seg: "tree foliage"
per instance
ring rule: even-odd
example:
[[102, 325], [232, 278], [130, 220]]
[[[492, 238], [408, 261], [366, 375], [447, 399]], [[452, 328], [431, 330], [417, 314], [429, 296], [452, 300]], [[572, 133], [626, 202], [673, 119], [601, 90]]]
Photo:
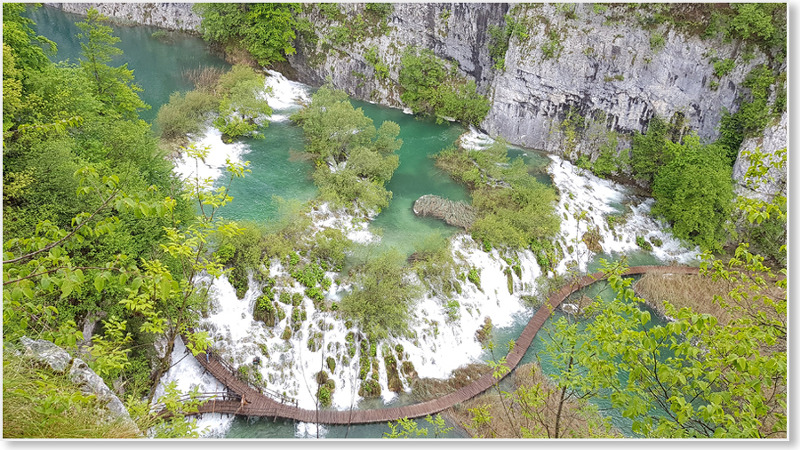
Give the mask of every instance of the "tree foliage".
[[133, 71], [127, 68], [127, 63], [119, 67], [114, 67], [107, 65], [115, 57], [121, 55], [122, 51], [114, 45], [121, 40], [112, 34], [112, 29], [104, 23], [109, 20], [95, 9], [91, 7], [87, 12], [86, 20], [76, 24], [83, 31], [76, 36], [81, 40], [82, 54], [81, 65], [93, 82], [97, 91], [97, 97], [120, 115], [127, 118], [133, 118], [137, 116], [139, 110], [149, 108], [138, 96], [137, 92], [142, 89], [133, 83]]
[[[13, 344], [22, 334], [47, 339], [74, 352], [79, 344], [86, 347], [88, 364], [109, 382], [118, 381], [134, 396], [148, 395], [153, 381], [169, 366], [170, 350], [159, 360], [152, 343], [163, 335], [170, 344], [179, 333], [189, 336], [187, 346], [195, 352], [205, 347], [206, 334], [189, 332], [207, 304], [206, 290], [196, 282], [200, 273], [218, 275], [222, 270], [207, 245], [213, 235], [237, 233], [237, 227], [214, 218], [216, 209], [230, 200], [226, 189], [208, 192], [208, 180], [197, 180], [186, 188], [173, 176], [171, 162], [166, 160], [147, 123], [135, 116], [141, 104], [127, 69], [106, 66], [116, 41], [102, 18], [93, 11], [81, 26], [84, 38], [84, 59], [79, 66], [41, 62], [29, 47], [32, 38], [4, 40], [17, 68], [24, 72], [19, 99], [12, 102], [13, 123], [4, 130], [3, 176], [9, 192], [4, 192], [3, 293], [3, 342]], [[78, 330], [98, 323], [91, 339]], [[22, 20], [13, 13], [4, 17], [4, 30], [7, 21]], [[200, 218], [192, 219], [192, 203], [200, 209]], [[244, 174], [244, 167], [231, 167], [235, 177]]]
[[660, 169], [653, 184], [653, 196], [657, 200], [652, 212], [665, 216], [672, 224], [673, 232], [679, 238], [690, 240], [705, 249], [719, 249], [725, 237], [723, 226], [725, 222], [729, 220], [732, 207], [733, 194], [730, 167], [726, 164], [720, 147], [715, 145], [701, 145], [697, 136], [687, 136], [683, 145], [665, 141], [665, 156], [670, 161]]
[[345, 317], [354, 320], [367, 335], [377, 338], [384, 338], [390, 335], [403, 335], [409, 332], [408, 323], [414, 302], [420, 294], [418, 285], [411, 281], [407, 274], [408, 269], [404, 267], [402, 255], [394, 249], [366, 260], [356, 277], [354, 290], [342, 299], [339, 309]]
[[728, 294], [756, 312], [754, 317], [735, 320], [722, 327], [712, 315], [695, 313], [688, 308], [677, 310], [667, 303], [667, 315], [675, 319], [663, 325], [652, 325], [650, 313], [638, 307], [643, 300], [636, 297], [630, 286], [631, 280], [620, 277], [618, 268], [612, 269], [608, 280], [618, 297], [585, 329], [586, 343], [579, 360], [586, 369], [584, 374], [606, 389], [599, 394], [606, 397], [628, 417], [633, 420], [633, 432], [648, 437], [689, 438], [694, 437], [759, 438], [781, 436], [786, 430], [786, 401], [785, 298], [763, 296], [770, 284], [786, 285], [762, 265], [759, 258], [741, 247], [728, 265], [712, 260], [702, 266], [705, 275], [734, 281], [735, 289]]
[[201, 30], [206, 40], [223, 44], [228, 47], [240, 45], [250, 52], [260, 65], [267, 66], [276, 62], [285, 61], [285, 56], [295, 54], [294, 42], [298, 25], [295, 15], [301, 11], [300, 5], [295, 3], [255, 3], [251, 4], [237, 3], [199, 3], [194, 6], [195, 11], [202, 17]]
[[400, 99], [416, 113], [434, 116], [440, 122], [449, 117], [468, 125], [478, 125], [489, 111], [489, 100], [478, 92], [475, 82], [458, 75], [457, 69], [434, 55], [431, 50], [409, 47], [403, 55], [399, 75], [399, 83], [402, 89]]
[[537, 242], [544, 242], [557, 233], [560, 222], [554, 211], [556, 195], [553, 189], [542, 184], [529, 174], [526, 164], [520, 157], [509, 163], [506, 143], [499, 141], [488, 148], [479, 150], [468, 150], [457, 148], [446, 149], [436, 156], [436, 164], [469, 187], [473, 198], [473, 206], [477, 209], [478, 217], [470, 230], [477, 241], [497, 245], [504, 245], [513, 248], [526, 248]]
[[395, 122], [386, 121], [377, 129], [360, 108], [354, 108], [343, 91], [335, 90], [328, 86], [322, 86], [312, 97], [312, 102], [292, 116], [292, 120], [299, 124], [304, 130], [307, 142], [306, 151], [317, 157], [317, 166], [313, 178], [320, 190], [321, 198], [338, 206], [351, 206], [355, 204], [366, 210], [378, 210], [388, 206], [392, 193], [385, 188], [399, 164], [399, 158], [395, 153], [402, 146], [402, 140], [397, 138], [401, 129]]

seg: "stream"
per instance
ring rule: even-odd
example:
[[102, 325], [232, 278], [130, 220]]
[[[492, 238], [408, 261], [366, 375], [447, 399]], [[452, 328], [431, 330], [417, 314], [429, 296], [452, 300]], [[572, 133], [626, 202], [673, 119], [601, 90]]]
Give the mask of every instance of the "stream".
[[[480, 270], [482, 290], [467, 281], [458, 295], [458, 319], [446, 316], [442, 300], [428, 294], [418, 302], [411, 320], [417, 335], [412, 338], [391, 338], [386, 341], [390, 348], [401, 345], [420, 377], [444, 378], [461, 365], [491, 359], [474, 336], [486, 317], [491, 317], [496, 348], [505, 349], [508, 341], [517, 337], [535, 311], [520, 298], [537, 294], [536, 279], [543, 274], [531, 250], [517, 252], [523, 276], [514, 278], [514, 293], [509, 293], [504, 269], [508, 266], [496, 249], [487, 253], [460, 230], [435, 219], [415, 217], [410, 207], [420, 195], [433, 194], [454, 200], [469, 201], [467, 189], [436, 169], [430, 156], [460, 140], [462, 145], [476, 150], [490, 145], [493, 139], [473, 129], [416, 118], [401, 111], [353, 100], [377, 126], [388, 119], [401, 125], [400, 165], [387, 188], [393, 192], [392, 204], [368, 222], [336, 213], [321, 204], [312, 215], [315, 229], [342, 227], [351, 240], [395, 248], [407, 256], [429, 235], [441, 235], [451, 239], [454, 257], [461, 265]], [[338, 409], [391, 407], [414, 403], [404, 376], [405, 393], [396, 394], [388, 390], [386, 370], [379, 347], [381, 398], [366, 400], [357, 395], [358, 360], [344, 357], [344, 344], [349, 328], [330, 311], [317, 311], [308, 297], [303, 302], [308, 318], [288, 341], [280, 338], [289, 316], [270, 329], [251, 317], [261, 287], [253, 281], [242, 300], [224, 276], [211, 285], [213, 309], [202, 325], [211, 331], [217, 351], [237, 365], [247, 364], [257, 355], [272, 356], [258, 369], [270, 388], [296, 398], [301, 407], [314, 409], [314, 376], [327, 356], [335, 356], [333, 407]], [[600, 258], [615, 260], [624, 255], [630, 265], [696, 262], [698, 251], [674, 239], [663, 225], [648, 215], [653, 200], [635, 196], [627, 187], [599, 178], [561, 158], [527, 149], [509, 148], [509, 157], [523, 157], [532, 175], [560, 191], [557, 213], [563, 219], [558, 241], [565, 254], [556, 269], [563, 274], [572, 266], [588, 273], [598, 269]], [[250, 162], [251, 174], [235, 183], [230, 193], [235, 200], [220, 212], [225, 218], [267, 223], [278, 217], [279, 198], [307, 202], [318, 193], [311, 179], [312, 162], [291, 155], [304, 149], [303, 132], [287, 119], [310, 96], [314, 88], [288, 80], [276, 72], [269, 72], [265, 84], [273, 93], [264, 97], [274, 111], [262, 140], [245, 139], [231, 144], [223, 143], [219, 132], [209, 127], [202, 136], [192, 137], [212, 150], [201, 170], [204, 176], [219, 178], [226, 158]], [[113, 27], [125, 55], [111, 64], [128, 63], [143, 91], [140, 96], [153, 107], [140, 115], [150, 123], [172, 92], [192, 89], [191, 83], [182, 75], [184, 71], [209, 66], [228, 68], [228, 64], [212, 53], [201, 39], [169, 32], [167, 40], [152, 37], [155, 27]], [[390, 430], [387, 425], [329, 426], [207, 414], [198, 420], [204, 436], [234, 438], [378, 438]], [[59, 52], [52, 59], [77, 62], [80, 52], [75, 23], [83, 18], [44, 6], [31, 14], [38, 32], [58, 43]], [[221, 391], [219, 383], [203, 371], [178, 343], [172, 357], [176, 363], [161, 382], [176, 381], [182, 390], [199, 385], [201, 391]], [[591, 252], [581, 238], [592, 227], [602, 236], [600, 253]], [[347, 282], [330, 273], [333, 283], [326, 296], [338, 300], [349, 288]], [[540, 332], [521, 362], [535, 361], [545, 346]], [[194, 162], [176, 160], [176, 173], [185, 177], [195, 172]], [[614, 411], [607, 411], [615, 426], [630, 436], [630, 425]], [[642, 251], [636, 243], [636, 236], [662, 242], [650, 252]], [[288, 280], [287, 269], [277, 262], [270, 267], [270, 277]], [[306, 345], [309, 336], [324, 330], [323, 344], [316, 350]], [[278, 283], [276, 292], [303, 292], [301, 287]], [[449, 424], [455, 429], [444, 437], [469, 437], [462, 428]], [[573, 211], [587, 211], [585, 219], [575, 219]], [[543, 359], [543, 371], [552, 373], [552, 367]], [[591, 286], [590, 294], [603, 286]]]

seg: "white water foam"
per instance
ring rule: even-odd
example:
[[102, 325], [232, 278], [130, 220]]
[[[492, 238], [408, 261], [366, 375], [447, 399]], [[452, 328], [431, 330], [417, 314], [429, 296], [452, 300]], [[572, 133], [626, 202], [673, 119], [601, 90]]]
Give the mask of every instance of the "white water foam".
[[228, 161], [242, 163], [242, 156], [249, 152], [249, 147], [242, 142], [226, 143], [222, 141], [222, 133], [214, 127], [209, 126], [201, 137], [195, 140], [197, 148], [208, 148], [208, 155], [202, 160], [196, 160], [183, 153], [176, 159], [174, 171], [183, 179], [193, 179], [198, 176], [201, 181], [209, 179], [216, 180], [222, 176], [225, 171]]
[[273, 70], [266, 70], [268, 75], [265, 80], [265, 91], [262, 97], [266, 100], [273, 111], [270, 120], [274, 122], [283, 122], [288, 121], [291, 113], [302, 107], [303, 104], [310, 101], [310, 87], [301, 83], [288, 80], [285, 76], [278, 72]]
[[495, 141], [494, 139], [484, 133], [479, 132], [476, 128], [470, 125], [469, 131], [461, 135], [459, 139], [461, 147], [470, 150], [481, 150], [490, 147]]
[[328, 203], [324, 203], [310, 211], [309, 215], [312, 220], [312, 233], [315, 234], [319, 231], [331, 228], [338, 229], [344, 232], [346, 237], [355, 243], [364, 244], [376, 243], [380, 241], [380, 237], [372, 233], [369, 229], [369, 223], [377, 214], [373, 212], [361, 217], [359, 217], [343, 209], [333, 211]]
[[[161, 379], [156, 388], [154, 399], [155, 404], [165, 393], [165, 385], [175, 381], [177, 389], [184, 393], [188, 393], [195, 388], [200, 392], [220, 392], [225, 390], [225, 386], [218, 382], [214, 377], [207, 373], [191, 354], [187, 351], [182, 339], [177, 337], [171, 357], [171, 367]], [[218, 414], [204, 414], [196, 418], [187, 418], [187, 420], [194, 420], [202, 437], [224, 437], [233, 421], [233, 416]]]
[[[653, 246], [653, 256], [665, 263], [673, 262], [686, 263], [696, 260], [700, 251], [696, 246], [688, 247], [670, 234], [668, 225], [658, 221], [649, 215], [650, 209], [654, 203], [654, 199], [641, 197], [631, 194], [625, 186], [598, 177], [587, 170], [579, 168], [555, 155], [549, 155], [552, 161], [547, 169], [561, 195], [556, 211], [562, 221], [559, 240], [565, 250], [571, 246], [573, 251], [566, 254], [557, 267], [558, 273], [565, 273], [571, 264], [575, 264], [579, 270], [583, 272], [594, 255], [582, 240], [585, 233], [591, 228], [598, 229], [601, 238], [600, 242], [603, 252], [611, 254], [622, 254], [640, 250], [635, 240], [638, 235], [650, 240], [657, 239], [663, 241], [661, 246]], [[619, 224], [611, 226], [606, 218], [610, 215], [622, 215]], [[576, 214], [586, 213], [583, 218], [577, 218]]]

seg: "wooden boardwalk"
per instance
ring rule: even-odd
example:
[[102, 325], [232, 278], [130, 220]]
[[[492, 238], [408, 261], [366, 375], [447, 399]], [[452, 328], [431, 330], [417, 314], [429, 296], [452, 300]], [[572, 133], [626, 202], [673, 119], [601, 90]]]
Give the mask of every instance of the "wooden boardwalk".
[[[196, 355], [197, 361], [231, 391], [242, 400], [210, 400], [200, 406], [195, 414], [206, 413], [219, 413], [266, 417], [279, 417], [303, 422], [342, 425], [375, 423], [393, 421], [405, 418], [416, 418], [438, 413], [456, 404], [461, 403], [489, 389], [496, 382], [491, 373], [454, 392], [433, 400], [406, 406], [382, 409], [362, 410], [309, 410], [300, 408], [280, 396], [263, 394], [236, 376], [229, 365], [222, 362], [213, 353], [207, 360], [206, 353]], [[563, 287], [549, 297], [548, 302], [537, 310], [517, 340], [512, 351], [507, 355], [505, 364], [508, 368], [507, 375], [517, 366], [531, 344], [534, 338], [552, 312], [572, 293], [586, 287], [603, 278], [603, 274], [599, 272], [581, 278]], [[625, 275], [634, 275], [647, 273], [698, 274], [698, 268], [673, 266], [636, 266], [628, 269]]]

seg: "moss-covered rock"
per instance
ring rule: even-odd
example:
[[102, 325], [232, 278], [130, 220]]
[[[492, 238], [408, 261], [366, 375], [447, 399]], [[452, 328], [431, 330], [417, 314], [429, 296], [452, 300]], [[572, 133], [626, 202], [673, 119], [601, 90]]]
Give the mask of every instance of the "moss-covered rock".
[[401, 371], [407, 380], [412, 381], [417, 378], [418, 378], [418, 374], [412, 362], [408, 361], [404, 361], [401, 366]]
[[476, 337], [479, 342], [484, 343], [490, 338], [492, 329], [492, 323], [490, 318], [486, 317], [483, 325], [476, 333]]
[[381, 386], [376, 380], [372, 379], [367, 379], [362, 382], [358, 392], [359, 396], [366, 398], [378, 398], [381, 394]]

